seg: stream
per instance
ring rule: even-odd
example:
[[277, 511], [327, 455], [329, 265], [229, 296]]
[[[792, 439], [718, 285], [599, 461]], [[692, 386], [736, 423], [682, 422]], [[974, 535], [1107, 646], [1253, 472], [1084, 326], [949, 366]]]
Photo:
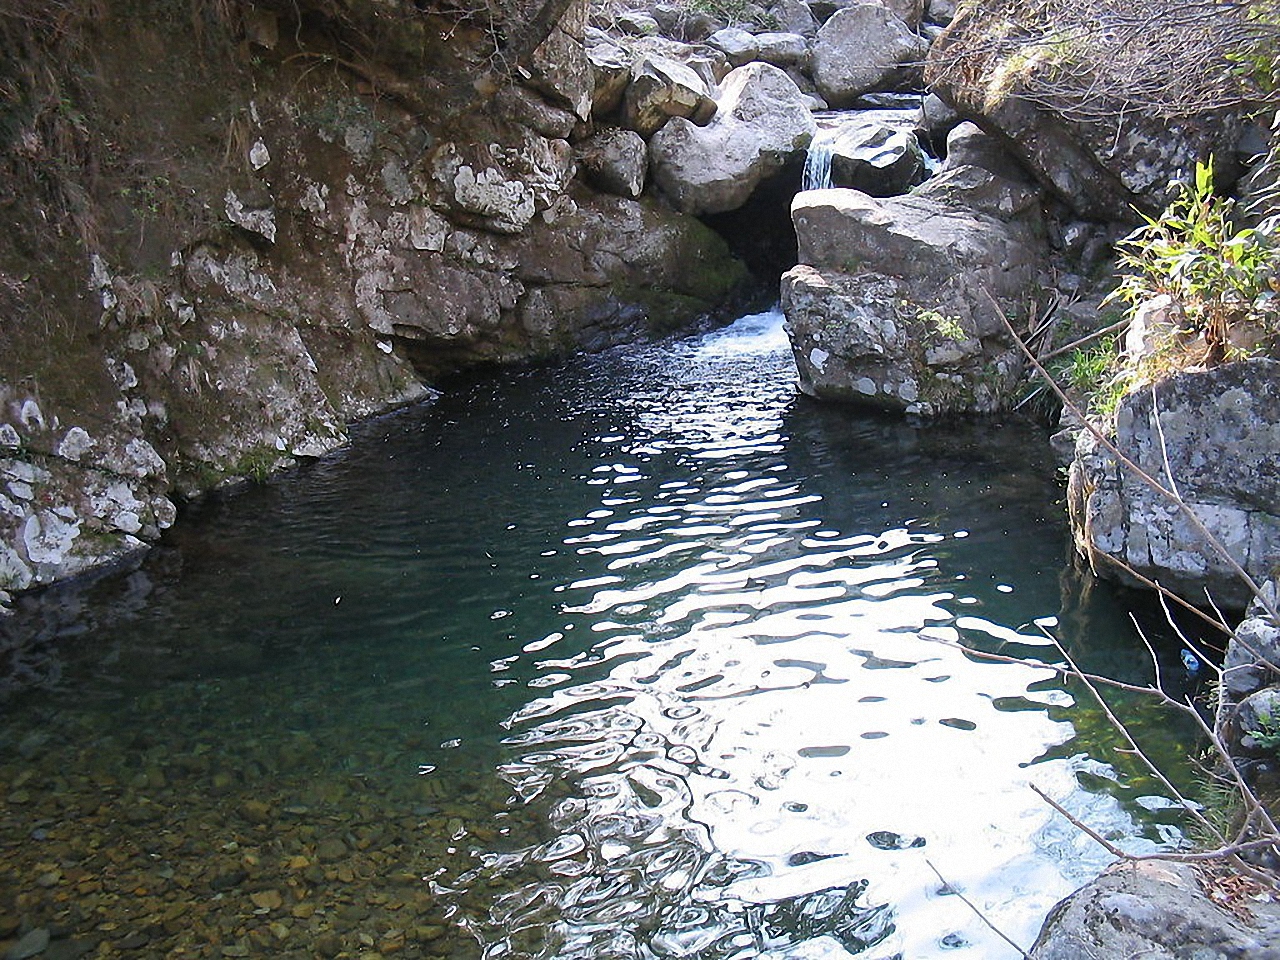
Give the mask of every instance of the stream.
[[[1093, 671], [1145, 683], [1151, 666], [1128, 618], [1133, 599], [1072, 567], [1060, 487], [1042, 432], [1017, 421], [912, 425], [800, 398], [780, 314], [774, 310], [710, 334], [468, 379], [438, 401], [360, 425], [349, 448], [256, 486], [194, 505], [137, 572], [22, 600], [0, 646], [0, 944], [45, 930], [65, 955], [542, 958], [1005, 958], [1019, 955], [987, 922], [1027, 949], [1052, 904], [1103, 869], [1110, 857], [1034, 794], [1032, 784], [1122, 847], [1148, 851], [1182, 842], [1181, 819], [1160, 786], [1138, 769], [1085, 691], [1035, 662], [1062, 662], [1051, 635]], [[1185, 786], [1196, 736], [1138, 697], [1117, 699], [1146, 748]], [[1166, 677], [1189, 684], [1177, 643], [1143, 610]], [[963, 646], [1027, 662], [984, 661]]]

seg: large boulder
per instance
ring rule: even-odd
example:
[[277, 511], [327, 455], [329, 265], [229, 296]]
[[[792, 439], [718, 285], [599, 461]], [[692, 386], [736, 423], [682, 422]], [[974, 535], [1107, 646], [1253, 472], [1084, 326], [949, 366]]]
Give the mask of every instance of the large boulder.
[[690, 67], [673, 59], [656, 55], [647, 55], [632, 66], [630, 82], [623, 97], [623, 113], [625, 125], [647, 139], [673, 118], [687, 118], [695, 124], [706, 124], [716, 112], [716, 105], [704, 80]]
[[940, 171], [915, 190], [914, 195], [960, 205], [1005, 220], [1035, 215], [1043, 197], [1043, 191], [1007, 153], [996, 139], [988, 135], [972, 123], [964, 122], [955, 127], [947, 138], [947, 157]]
[[778, 171], [789, 158], [800, 155], [814, 136], [815, 123], [796, 84], [778, 68], [762, 63], [753, 63], [730, 72], [721, 86], [716, 117], [703, 128], [685, 119], [673, 119], [649, 141], [653, 179], [679, 210], [699, 214], [728, 212], [743, 205], [761, 181]]
[[851, 106], [860, 95], [872, 91], [915, 85], [919, 78], [919, 67], [927, 50], [926, 44], [891, 10], [878, 2], [866, 2], [838, 10], [819, 30], [813, 52], [813, 77], [819, 92], [830, 105], [837, 108]]
[[808, 189], [835, 186], [850, 187], [877, 197], [900, 195], [926, 178], [926, 165], [923, 151], [915, 135], [915, 111], [869, 110], [818, 119], [818, 132], [809, 149], [806, 161], [805, 185]]
[[1068, 498], [1076, 545], [1099, 573], [1124, 581], [1131, 578], [1114, 560], [1199, 604], [1212, 600], [1224, 608], [1242, 610], [1252, 596], [1228, 562], [1205, 538], [1186, 512], [1188, 508], [1256, 582], [1269, 578], [1280, 556], [1280, 361], [1258, 358], [1206, 370], [1182, 372], [1123, 397], [1116, 414], [1114, 446], [1151, 477], [1176, 490], [1186, 507], [1178, 507], [1117, 461], [1091, 432], [1080, 436], [1070, 474]]
[[801, 263], [782, 277], [782, 300], [803, 391], [813, 396], [857, 402], [878, 408], [921, 415], [996, 411], [1006, 405], [1021, 372], [1021, 358], [1007, 331], [1001, 314], [1016, 310], [1037, 281], [1041, 245], [1033, 221], [1008, 222], [934, 200], [910, 196], [880, 200], [854, 190], [834, 189], [799, 193], [792, 206]]
[[1047, 42], [999, 40], [1009, 33], [998, 12], [973, 3], [965, 7], [930, 50], [925, 78], [931, 90], [994, 135], [1048, 188], [1082, 217], [1104, 220], [1131, 219], [1134, 207], [1155, 215], [1164, 206], [1170, 181], [1189, 175], [1196, 161], [1215, 155], [1220, 161], [1220, 181], [1225, 183], [1232, 172], [1226, 167], [1244, 130], [1243, 117], [1231, 111], [1205, 111], [1172, 120], [1153, 110], [1136, 110], [1107, 100], [1095, 91], [1082, 107], [1079, 99], [1040, 82], [1056, 76], [1088, 76], [1089, 65], [1061, 62], [1056, 56], [1057, 47]]
[[1274, 905], [1252, 900], [1242, 901], [1235, 913], [1215, 904], [1203, 890], [1191, 865], [1164, 860], [1120, 863], [1054, 907], [1029, 955], [1034, 960], [1080, 960], [1085, 957], [1166, 960], [1189, 958], [1280, 960], [1280, 918]]

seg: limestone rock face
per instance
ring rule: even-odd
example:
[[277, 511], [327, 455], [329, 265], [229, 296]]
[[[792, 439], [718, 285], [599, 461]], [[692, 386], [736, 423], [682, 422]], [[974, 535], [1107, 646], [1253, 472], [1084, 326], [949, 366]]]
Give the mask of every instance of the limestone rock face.
[[447, 141], [436, 150], [432, 163], [432, 175], [437, 184], [439, 200], [452, 211], [483, 229], [509, 234], [518, 233], [526, 227], [535, 215], [545, 210], [563, 191], [573, 173], [573, 154], [567, 141], [543, 137], [524, 127], [514, 126], [508, 129], [480, 129], [478, 141]]
[[632, 67], [630, 82], [624, 95], [623, 109], [625, 125], [648, 139], [674, 117], [687, 118], [695, 124], [706, 124], [715, 113], [716, 105], [703, 79], [690, 67], [667, 57], [650, 55], [643, 58]]
[[[1197, 372], [1182, 372], [1125, 397], [1117, 410], [1115, 444], [1121, 452], [1166, 487], [1172, 481], [1183, 500], [1240, 565], [1259, 583], [1269, 578], [1280, 552], [1280, 363], [1267, 359], [1253, 359]], [[1124, 469], [1090, 433], [1079, 439], [1070, 475], [1068, 498], [1076, 545], [1099, 573], [1124, 580], [1125, 574], [1104, 558], [1113, 558], [1195, 602], [1206, 603], [1205, 590], [1223, 607], [1242, 610], [1251, 597], [1228, 564], [1206, 541], [1183, 512]]]
[[1011, 223], [928, 199], [903, 197], [880, 200], [847, 188], [804, 192], [796, 197], [792, 209], [802, 264], [783, 275], [782, 300], [803, 391], [813, 396], [855, 402], [877, 408], [922, 415], [996, 411], [1006, 404], [1021, 371], [1021, 359], [985, 291], [1009, 309], [1028, 293], [1037, 277], [1038, 235], [1031, 222]]
[[[927, 49], [925, 43], [889, 8], [877, 2], [865, 2], [836, 11], [819, 30], [813, 52], [813, 76], [819, 92], [833, 108], [848, 107], [859, 95], [875, 90], [892, 89], [911, 79], [913, 71], [907, 65], [922, 62]], [[919, 78], [918, 66], [913, 74]]]
[[1191, 867], [1164, 859], [1115, 865], [1104, 874], [1055, 906], [1030, 954], [1033, 960], [1077, 960], [1084, 957], [1139, 957], [1166, 960], [1195, 957], [1270, 960], [1280, 957], [1280, 924], [1272, 906], [1259, 907], [1251, 925], [1214, 904], [1202, 890]]
[[[185, 33], [169, 39], [168, 62], [203, 60], [199, 90], [186, 73], [157, 84], [153, 63], [117, 51], [132, 50], [131, 24], [112, 21], [114, 58], [95, 48], [94, 96], [86, 98], [86, 146], [158, 163], [102, 188], [121, 203], [90, 207], [101, 234], [89, 245], [69, 242], [76, 231], [27, 203], [12, 205], [26, 235], [0, 234], [0, 259], [25, 285], [0, 287], [0, 615], [11, 594], [137, 555], [174, 520], [176, 502], [243, 477], [256, 477], [345, 443], [347, 423], [434, 394], [427, 382], [459, 368], [600, 347], [676, 327], [721, 305], [746, 274], [723, 241], [695, 218], [629, 199], [641, 191], [646, 153], [638, 134], [614, 131], [616, 150], [581, 176], [569, 138], [596, 102], [585, 50], [585, 5], [577, 2], [512, 85], [476, 84], [475, 65], [489, 39], [465, 32], [430, 56], [431, 76], [412, 72], [432, 35], [401, 31], [402, 45], [365, 51], [370, 78], [273, 70], [269, 45], [261, 43], [252, 79], [239, 59], [218, 57]], [[173, 105], [198, 100], [207, 114], [238, 118], [230, 147]], [[124, 88], [135, 92], [137, 113], [105, 119], [91, 108]], [[693, 106], [708, 115], [715, 105], [692, 69], [675, 64], [701, 93]], [[14, 186], [0, 177], [0, 196], [12, 201]], [[588, 180], [628, 196], [597, 193]], [[288, 27], [306, 35], [311, 21]]]
[[684, 118], [673, 120], [650, 140], [650, 155], [655, 182], [680, 210], [697, 214], [726, 212], [740, 207], [760, 182], [780, 169], [787, 160], [803, 151], [814, 135], [815, 123], [799, 89], [784, 72], [768, 64], [752, 63], [731, 72], [721, 85], [716, 117], [701, 129]]
[[1228, 182], [1228, 161], [1244, 130], [1243, 117], [1227, 112], [1205, 112], [1189, 119], [1172, 121], [1141, 111], [1116, 111], [1116, 118], [1074, 119], [1067, 101], [1022, 96], [1034, 72], [1060, 69], [1049, 57], [1014, 50], [1004, 57], [990, 55], [990, 31], [996, 27], [980, 6], [971, 5], [959, 14], [930, 50], [927, 77], [930, 89], [993, 135], [1052, 192], [1083, 217], [1102, 220], [1136, 219], [1128, 214], [1134, 206], [1154, 215], [1165, 205], [1169, 181], [1190, 174], [1196, 161], [1211, 155], [1219, 159], [1220, 186]]

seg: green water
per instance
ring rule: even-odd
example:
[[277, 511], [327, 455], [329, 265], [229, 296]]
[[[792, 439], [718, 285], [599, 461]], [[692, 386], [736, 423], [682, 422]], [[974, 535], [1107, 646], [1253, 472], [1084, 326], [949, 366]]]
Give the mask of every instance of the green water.
[[[956, 644], [1056, 662], [1047, 630], [1095, 670], [1144, 682], [1148, 668], [1120, 597], [1071, 568], [1055, 472], [1038, 431], [1012, 422], [915, 427], [797, 398], [779, 316], [766, 313], [718, 334], [475, 380], [436, 402], [363, 426], [350, 449], [255, 488], [193, 508], [139, 572], [82, 591], [48, 594], [22, 605], [0, 650], [0, 944], [33, 927], [91, 955], [650, 958], [1015, 956], [933, 872], [1026, 947], [1052, 903], [1105, 866], [1106, 856], [1033, 795], [1032, 782], [1102, 832], [1135, 849], [1178, 841], [1177, 818], [1156, 786], [1114, 751], [1119, 742], [1084, 696], [1033, 665], [979, 661]], [[1149, 748], [1185, 777], [1191, 735], [1136, 699], [1124, 705]], [[1177, 645], [1155, 636], [1168, 676], [1181, 675]]]

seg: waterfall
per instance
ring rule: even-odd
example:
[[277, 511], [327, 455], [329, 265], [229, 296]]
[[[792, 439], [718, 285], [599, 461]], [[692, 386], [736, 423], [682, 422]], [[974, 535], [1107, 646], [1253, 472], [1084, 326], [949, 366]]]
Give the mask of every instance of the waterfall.
[[820, 129], [815, 135], [808, 148], [803, 172], [802, 191], [831, 188], [832, 184], [831, 177], [831, 167], [835, 144], [839, 131], [838, 129]]

